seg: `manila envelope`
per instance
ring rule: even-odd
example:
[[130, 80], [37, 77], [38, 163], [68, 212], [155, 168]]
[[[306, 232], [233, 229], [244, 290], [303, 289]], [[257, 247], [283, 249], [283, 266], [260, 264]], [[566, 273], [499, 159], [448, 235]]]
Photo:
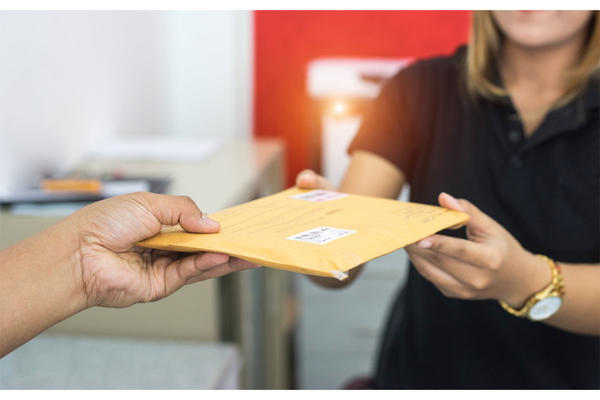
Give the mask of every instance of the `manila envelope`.
[[165, 231], [138, 244], [143, 247], [182, 252], [194, 252], [205, 251], [223, 253], [269, 267], [306, 274], [344, 279], [347, 271], [363, 263], [418, 241], [441, 230], [463, 224], [468, 220], [468, 214], [435, 206], [322, 190], [306, 191], [295, 187], [282, 192], [220, 211], [209, 216], [221, 223], [220, 232], [212, 234], [197, 234], [185, 232], [179, 227]]

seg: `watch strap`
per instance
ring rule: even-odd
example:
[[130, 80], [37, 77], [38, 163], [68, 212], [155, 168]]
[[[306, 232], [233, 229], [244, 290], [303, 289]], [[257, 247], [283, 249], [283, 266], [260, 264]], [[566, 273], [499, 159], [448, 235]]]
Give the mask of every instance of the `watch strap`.
[[564, 283], [562, 277], [562, 272], [559, 265], [556, 264], [553, 260], [546, 256], [541, 254], [536, 254], [536, 256], [543, 259], [550, 267], [552, 275], [552, 279], [551, 283], [539, 291], [535, 293], [525, 302], [524, 306], [519, 309], [515, 309], [502, 301], [498, 301], [504, 310], [513, 315], [519, 317], [527, 317], [532, 307], [538, 302], [543, 299], [553, 295], [563, 297], [564, 295]]

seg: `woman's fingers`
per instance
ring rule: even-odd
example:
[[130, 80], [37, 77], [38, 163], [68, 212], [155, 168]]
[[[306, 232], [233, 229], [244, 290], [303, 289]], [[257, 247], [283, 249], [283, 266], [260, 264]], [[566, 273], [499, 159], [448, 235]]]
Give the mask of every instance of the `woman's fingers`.
[[490, 271], [439, 253], [423, 251], [417, 251], [417, 254], [428, 261], [432, 265], [450, 275], [456, 280], [461, 283], [466, 290], [474, 292], [482, 292], [487, 290], [492, 282], [493, 273]]
[[325, 178], [317, 174], [311, 170], [304, 170], [297, 175], [296, 183], [299, 188], [304, 189], [318, 189], [335, 190], [334, 186]]
[[447, 297], [462, 297], [464, 294], [464, 285], [448, 273], [436, 267], [428, 260], [424, 257], [412, 251], [408, 250], [412, 262], [418, 272], [435, 286]]
[[[457, 199], [450, 195], [442, 191], [438, 197], [439, 204], [443, 207], [449, 209], [463, 212], [469, 215], [469, 220], [464, 224], [466, 225], [469, 238], [477, 242], [481, 242], [488, 238], [498, 234], [499, 226], [494, 220], [469, 201], [464, 199]], [[453, 229], [461, 227], [462, 225], [452, 227]]]
[[493, 268], [500, 263], [499, 256], [490, 247], [467, 240], [443, 235], [433, 235], [416, 243], [417, 248], [431, 252], [436, 252], [455, 259], [455, 260], [467, 263], [476, 266]]

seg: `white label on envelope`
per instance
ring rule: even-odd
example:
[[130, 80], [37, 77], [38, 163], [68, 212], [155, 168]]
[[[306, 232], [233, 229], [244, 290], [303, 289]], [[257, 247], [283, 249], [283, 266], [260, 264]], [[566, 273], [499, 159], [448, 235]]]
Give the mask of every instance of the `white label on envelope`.
[[337, 228], [325, 227], [319, 227], [291, 236], [285, 239], [298, 241], [306, 243], [321, 244], [325, 244], [335, 240], [352, 234], [357, 232], [354, 230], [350, 230]]
[[335, 200], [349, 196], [347, 194], [333, 191], [325, 190], [314, 190], [309, 192], [304, 193], [293, 196], [291, 198], [310, 201], [317, 202], [321, 202]]

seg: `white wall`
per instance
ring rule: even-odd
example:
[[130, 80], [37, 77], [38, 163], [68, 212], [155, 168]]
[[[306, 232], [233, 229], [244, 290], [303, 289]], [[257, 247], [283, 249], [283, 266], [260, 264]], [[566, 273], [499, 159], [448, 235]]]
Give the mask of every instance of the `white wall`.
[[252, 16], [250, 11], [187, 11], [170, 13], [168, 18], [169, 30], [169, 79], [171, 116], [170, 127], [174, 134], [186, 136], [191, 135], [209, 136], [218, 135], [251, 135], [252, 67]]
[[251, 13], [243, 11], [145, 12], [138, 11], [92, 12], [34, 11], [30, 12], [0, 12], [0, 195], [31, 184], [40, 171], [65, 167], [81, 156], [83, 149], [98, 140], [114, 136], [164, 135], [229, 137], [250, 135], [252, 57]]

